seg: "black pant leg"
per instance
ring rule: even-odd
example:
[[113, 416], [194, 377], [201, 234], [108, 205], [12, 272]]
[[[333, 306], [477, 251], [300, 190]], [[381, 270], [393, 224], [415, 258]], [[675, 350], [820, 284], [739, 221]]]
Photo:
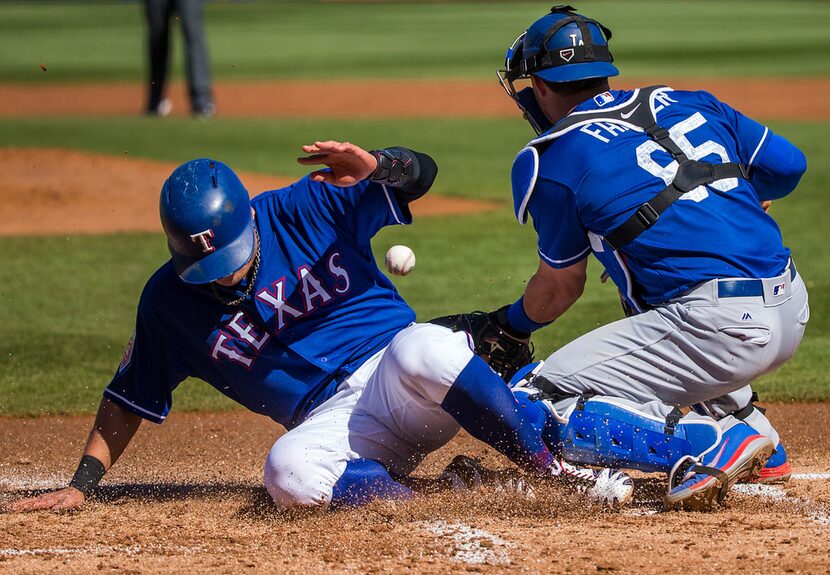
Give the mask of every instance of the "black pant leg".
[[148, 30], [149, 78], [149, 88], [147, 106], [147, 111], [155, 111], [163, 98], [169, 60], [169, 39], [170, 34], [169, 25], [172, 7], [171, 0], [145, 0], [146, 14]]

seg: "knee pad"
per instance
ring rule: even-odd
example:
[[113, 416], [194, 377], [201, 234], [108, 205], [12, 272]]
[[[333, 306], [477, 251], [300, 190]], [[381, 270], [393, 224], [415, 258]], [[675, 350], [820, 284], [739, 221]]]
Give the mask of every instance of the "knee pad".
[[529, 383], [543, 366], [544, 362], [538, 361], [527, 365], [519, 369], [508, 384], [517, 400], [520, 408], [526, 418], [541, 435], [548, 448], [556, 456], [562, 455], [563, 439], [562, 433], [568, 422], [567, 416], [557, 412], [552, 402], [544, 400], [539, 389]]
[[284, 509], [301, 508], [327, 508], [332, 498], [332, 490], [336, 479], [324, 465], [319, 465], [285, 449], [275, 444], [266, 460], [264, 468], [264, 485], [277, 506]]

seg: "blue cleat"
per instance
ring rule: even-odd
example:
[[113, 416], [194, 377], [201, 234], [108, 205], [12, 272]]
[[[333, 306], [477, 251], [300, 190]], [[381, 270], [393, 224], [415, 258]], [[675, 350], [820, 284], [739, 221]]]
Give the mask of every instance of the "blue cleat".
[[740, 480], [760, 475], [762, 469], [774, 451], [773, 442], [765, 436], [759, 434], [745, 423], [739, 423], [723, 433], [721, 441], [709, 451], [700, 457], [685, 456], [675, 463], [669, 475], [669, 491], [664, 498], [664, 504], [667, 509], [681, 509], [697, 511], [708, 511], [722, 502], [730, 488]]

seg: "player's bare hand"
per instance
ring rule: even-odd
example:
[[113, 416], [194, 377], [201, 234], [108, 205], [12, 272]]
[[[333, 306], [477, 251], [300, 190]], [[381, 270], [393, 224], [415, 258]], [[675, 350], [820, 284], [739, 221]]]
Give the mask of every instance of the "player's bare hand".
[[17, 500], [7, 504], [4, 510], [8, 513], [22, 513], [42, 510], [63, 511], [72, 510], [80, 508], [85, 501], [85, 497], [83, 493], [73, 487], [67, 487], [57, 491], [42, 494], [38, 496], [34, 497]]
[[762, 209], [766, 212], [768, 212], [772, 204], [772, 200], [766, 200], [768, 201], [763, 201], [761, 204]]
[[343, 187], [353, 185], [365, 179], [374, 172], [377, 167], [377, 160], [369, 152], [349, 142], [327, 141], [318, 141], [311, 144], [302, 146], [303, 151], [310, 155], [297, 158], [298, 163], [305, 165], [326, 165], [330, 170], [318, 170], [311, 173], [310, 177], [313, 181], [330, 183], [336, 186]]

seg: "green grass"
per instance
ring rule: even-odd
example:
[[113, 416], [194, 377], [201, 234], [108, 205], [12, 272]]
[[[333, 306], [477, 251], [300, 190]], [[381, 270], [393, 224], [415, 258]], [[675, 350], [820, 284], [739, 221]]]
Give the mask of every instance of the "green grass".
[[[16, 414], [89, 412], [93, 410], [132, 330], [137, 299], [145, 279], [168, 257], [162, 236], [152, 234], [127, 234], [95, 237], [0, 238], [0, 315], [4, 323], [4, 337], [0, 339], [0, 413]], [[37, 145], [50, 135], [48, 144], [115, 152], [129, 149], [131, 154], [179, 160], [208, 151], [220, 151], [236, 168], [298, 174], [303, 170], [290, 163], [301, 135], [319, 131], [358, 135], [354, 140], [371, 144], [406, 143], [434, 153], [443, 168], [438, 189], [469, 196], [508, 198], [508, 172], [511, 156], [524, 137], [506, 121], [428, 121], [387, 123], [341, 123], [333, 127], [321, 121], [269, 122], [153, 123], [133, 119], [113, 121], [75, 120], [0, 121], [0, 146], [16, 144]], [[536, 264], [533, 229], [516, 225], [507, 202], [499, 213], [461, 217], [424, 219], [409, 227], [384, 229], [375, 240], [376, 253], [382, 256], [388, 246], [400, 242], [412, 246], [419, 257], [416, 272], [395, 282], [422, 318], [476, 308], [488, 310], [517, 298]], [[804, 344], [796, 358], [776, 373], [763, 379], [758, 386], [767, 399], [830, 400], [826, 371], [830, 346], [830, 268], [827, 264], [825, 231], [830, 228], [825, 191], [830, 187], [830, 167], [822, 159], [830, 156], [826, 123], [795, 123], [772, 125], [804, 149], [811, 167], [798, 190], [790, 197], [772, 207], [810, 289], [813, 315]], [[543, 355], [599, 325], [620, 318], [613, 287], [598, 283], [599, 268], [592, 264], [586, 294], [564, 318], [538, 334], [536, 345]], [[219, 409], [231, 404], [205, 384], [190, 381], [175, 393], [176, 409]]]
[[[178, 162], [183, 162], [195, 157], [211, 156], [224, 161], [238, 169], [300, 178], [307, 171], [294, 160], [301, 153], [300, 145], [316, 139], [346, 139], [370, 148], [401, 144], [430, 153], [439, 162], [440, 170], [435, 190], [444, 195], [510, 201], [510, 167], [516, 153], [533, 136], [529, 126], [519, 118], [485, 119], [353, 120], [299, 119], [214, 119], [208, 122], [182, 118], [168, 118], [162, 121], [140, 117], [120, 118], [47, 118], [0, 119], [0, 146], [57, 147]], [[808, 158], [814, 158], [807, 179], [826, 177], [819, 159], [827, 157], [826, 132], [828, 124], [799, 122], [790, 124], [772, 123], [771, 127], [808, 151]]]
[[[409, 77], [492, 78], [510, 42], [549, 6], [542, 3], [464, 3], [324, 4], [309, 2], [223, 2], [208, 5], [206, 21], [215, 78], [370, 78]], [[830, 3], [802, 1], [659, 1], [628, 0], [584, 2], [578, 7], [615, 30], [612, 49], [624, 75], [684, 77], [692, 75], [827, 75], [830, 71]], [[141, 80], [144, 68], [144, 18], [140, 3], [17, 3], [0, 4], [0, 82], [47, 82]], [[175, 31], [174, 77], [182, 77], [181, 36]], [[43, 74], [38, 65], [46, 64], [48, 71]]]
[[140, 117], [103, 119], [88, 118], [54, 119], [0, 119], [0, 146], [32, 146], [61, 147], [120, 155], [128, 152], [129, 156], [183, 162], [195, 157], [210, 156], [223, 160], [238, 169], [298, 177], [307, 171], [294, 160], [301, 153], [300, 145], [316, 139], [346, 139], [370, 148], [404, 143], [412, 148], [426, 151], [436, 158], [442, 168], [436, 186], [438, 192], [450, 195], [508, 200], [509, 194], [509, 171], [515, 154], [533, 136], [530, 127], [518, 117], [492, 120], [382, 120], [256, 119], [238, 120], [218, 118], [205, 122], [183, 118], [168, 118], [162, 121]]
[[[179, 162], [204, 154], [220, 158], [239, 169], [297, 177], [305, 171], [293, 162], [300, 144], [319, 137], [345, 138], [370, 147], [400, 143], [432, 153], [442, 168], [434, 191], [450, 195], [505, 200], [501, 213], [425, 220], [411, 227], [383, 230], [374, 243], [379, 256], [393, 243], [405, 243], [417, 250], [419, 266], [413, 275], [395, 280], [421, 318], [473, 308], [489, 309], [515, 299], [536, 264], [533, 232], [515, 225], [509, 212], [509, 168], [516, 151], [530, 138], [529, 128], [517, 118], [483, 120], [353, 121], [269, 119], [196, 121], [175, 117], [162, 122], [136, 118], [0, 119], [0, 146], [61, 147]], [[0, 347], [0, 414], [85, 413], [93, 411], [132, 330], [137, 297], [146, 278], [167, 256], [163, 238], [150, 233], [93, 237], [0, 238], [0, 314], [5, 328]], [[466, 3], [326, 4], [307, 2], [216, 2], [208, 6], [208, 33], [216, 79], [345, 78], [405, 78], [420, 77], [492, 79], [508, 43], [549, 6], [537, 3]], [[612, 49], [623, 74], [631, 76], [830, 76], [830, 3], [799, 1], [624, 1], [583, 2], [578, 7], [615, 29]], [[0, 83], [21, 82], [141, 81], [144, 67], [144, 25], [139, 2], [0, 3]], [[830, 185], [828, 124], [802, 122], [771, 126], [806, 150], [811, 168], [796, 194], [772, 208], [811, 291], [812, 320], [798, 357], [757, 386], [769, 399], [830, 400], [826, 374], [830, 351], [830, 275], [823, 234], [829, 227], [826, 192]], [[565, 317], [538, 335], [535, 342], [543, 355], [597, 326], [619, 318], [614, 288], [598, 284], [599, 267], [592, 263], [587, 293]], [[226, 409], [233, 405], [203, 383], [191, 380], [175, 393], [176, 409]], [[174, 77], [182, 77], [180, 38], [177, 33], [173, 58]]]

